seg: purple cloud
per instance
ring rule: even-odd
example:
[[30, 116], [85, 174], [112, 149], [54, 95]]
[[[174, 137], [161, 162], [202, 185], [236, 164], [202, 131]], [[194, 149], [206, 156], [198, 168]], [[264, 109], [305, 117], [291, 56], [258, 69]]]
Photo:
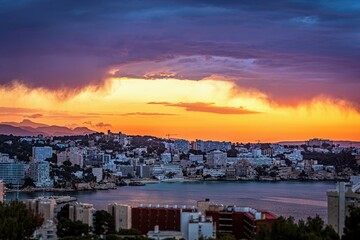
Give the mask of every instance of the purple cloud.
[[28, 0], [19, 2], [15, 1], [3, 1], [0, 11], [0, 85], [4, 86], [15, 80], [32, 87], [42, 87], [53, 90], [60, 89], [71, 91], [90, 85], [102, 85], [109, 69], [119, 67], [118, 76], [140, 76], [150, 79], [159, 78], [202, 79], [214, 74], [224, 76], [245, 87], [255, 88], [265, 92], [276, 101], [285, 103], [325, 95], [335, 98], [345, 99], [357, 105], [360, 101], [358, 90], [360, 86], [360, 36], [360, 8], [357, 0], [337, 2], [319, 1], [250, 1], [245, 3], [241, 1], [167, 1], [163, 0], [147, 2], [107, 1], [65, 1], [53, 2]]

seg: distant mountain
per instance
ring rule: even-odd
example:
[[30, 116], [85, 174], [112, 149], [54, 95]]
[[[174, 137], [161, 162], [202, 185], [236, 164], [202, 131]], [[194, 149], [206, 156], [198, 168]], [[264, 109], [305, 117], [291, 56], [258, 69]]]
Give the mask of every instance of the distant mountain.
[[0, 124], [0, 134], [8, 135], [21, 136], [30, 136], [34, 135], [34, 133], [26, 130], [19, 127], [15, 127], [10, 125], [4, 124]]
[[32, 121], [28, 119], [24, 119], [24, 120], [18, 123], [16, 122], [4, 122], [1, 124], [13, 125], [11, 126], [20, 127], [29, 127], [33, 128], [44, 127], [48, 126], [48, 125], [40, 123], [37, 123]]
[[0, 134], [10, 135], [11, 134], [17, 136], [36, 136], [40, 134], [47, 136], [63, 136], [78, 135], [82, 135], [91, 134], [97, 132], [85, 127], [79, 127], [72, 129], [67, 127], [54, 125], [50, 126], [45, 124], [39, 123], [34, 122], [30, 120], [24, 119], [21, 123], [13, 122], [6, 122], [0, 123]]

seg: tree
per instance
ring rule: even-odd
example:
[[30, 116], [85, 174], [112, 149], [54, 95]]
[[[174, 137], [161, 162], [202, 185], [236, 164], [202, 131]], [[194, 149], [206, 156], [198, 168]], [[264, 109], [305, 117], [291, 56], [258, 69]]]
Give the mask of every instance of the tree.
[[67, 160], [63, 162], [63, 165], [67, 167], [69, 167], [73, 164], [68, 160]]
[[89, 226], [79, 221], [72, 222], [69, 218], [69, 204], [65, 204], [57, 214], [58, 223], [57, 226], [57, 235], [62, 238], [65, 237], [71, 236], [73, 237], [78, 236], [87, 235], [89, 231]]
[[94, 231], [97, 235], [111, 233], [115, 232], [115, 226], [114, 217], [110, 214], [107, 212], [103, 210], [101, 210], [95, 212]]
[[57, 225], [57, 235], [62, 238], [64, 237], [75, 236], [73, 237], [79, 236], [88, 235], [89, 231], [89, 226], [86, 224], [85, 224], [80, 221], [74, 221], [74, 222], [67, 218], [61, 218]]
[[41, 216], [34, 214], [27, 209], [25, 204], [17, 201], [13, 201], [9, 203], [0, 203], [0, 239], [30, 239], [35, 230], [42, 225], [43, 219]]
[[27, 177], [24, 179], [24, 183], [22, 187], [22, 188], [31, 187], [36, 187], [36, 185], [35, 185], [33, 180], [29, 177]]
[[290, 217], [289, 218], [279, 217], [272, 225], [270, 229], [269, 228], [261, 227], [259, 232], [256, 237], [257, 240], [285, 240], [289, 239], [296, 240], [338, 240], [339, 237], [331, 226], [327, 225], [324, 225], [324, 221], [318, 216], [314, 218], [308, 217], [307, 221], [300, 220], [298, 223], [294, 223], [294, 218]]
[[216, 238], [216, 240], [236, 240], [236, 239], [232, 234], [226, 233], [221, 233], [223, 234], [218, 234]]
[[71, 205], [67, 204], [63, 206], [57, 214], [57, 217], [58, 221], [61, 221], [62, 218], [69, 218], [69, 206]]
[[347, 240], [358, 239], [360, 235], [360, 208], [351, 208], [349, 212], [349, 216], [346, 217], [345, 222], [344, 235], [342, 236], [342, 240]]

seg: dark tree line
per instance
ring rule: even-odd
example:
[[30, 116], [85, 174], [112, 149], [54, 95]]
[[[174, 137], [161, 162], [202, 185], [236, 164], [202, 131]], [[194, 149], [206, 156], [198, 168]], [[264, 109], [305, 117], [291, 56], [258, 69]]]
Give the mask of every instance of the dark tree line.
[[0, 203], [0, 239], [5, 240], [16, 240], [31, 239], [32, 236], [35, 230], [41, 226], [43, 222], [43, 217], [34, 214], [27, 209], [25, 204], [17, 201], [13, 201], [9, 203]]

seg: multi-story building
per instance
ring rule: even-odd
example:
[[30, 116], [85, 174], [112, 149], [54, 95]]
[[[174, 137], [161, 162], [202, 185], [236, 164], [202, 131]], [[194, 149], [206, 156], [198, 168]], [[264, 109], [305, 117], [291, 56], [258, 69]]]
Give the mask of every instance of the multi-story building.
[[115, 230], [118, 231], [122, 229], [131, 229], [131, 208], [129, 205], [117, 204], [119, 203], [108, 204], [108, 211], [114, 218], [115, 226]]
[[161, 154], [161, 161], [164, 163], [170, 163], [172, 161], [172, 157], [170, 152], [165, 152]]
[[72, 148], [69, 153], [69, 160], [72, 164], [73, 165], [80, 165], [78, 166], [83, 167], [84, 163], [83, 155], [82, 150], [81, 150], [77, 148]]
[[206, 153], [211, 151], [216, 150], [227, 151], [231, 149], [231, 143], [229, 142], [210, 141], [208, 141], [196, 140], [195, 144], [193, 144], [195, 149], [195, 150], [199, 150]]
[[2, 180], [0, 180], [0, 203], [2, 203], [5, 199], [5, 186]]
[[48, 187], [52, 185], [52, 182], [50, 178], [50, 167], [49, 162], [45, 161], [35, 161], [37, 160], [30, 162], [29, 174], [35, 183], [36, 186], [39, 187]]
[[360, 207], [360, 182], [347, 183], [339, 182], [335, 190], [331, 190], [327, 192], [328, 202], [328, 224], [330, 224], [339, 235], [339, 236], [343, 236], [343, 231], [345, 224], [345, 219], [349, 212], [350, 207]]
[[64, 162], [69, 160], [68, 152], [67, 151], [63, 151], [58, 153], [57, 154], [57, 165], [59, 166], [63, 165]]
[[102, 181], [103, 177], [103, 168], [97, 168], [93, 167], [92, 169], [92, 173], [95, 177], [96, 178], [96, 182], [98, 182]]
[[86, 224], [91, 227], [93, 227], [94, 217], [95, 209], [94, 209], [92, 204], [82, 203], [76, 203], [76, 204], [69, 207], [69, 219], [73, 221], [80, 221], [85, 224]]
[[150, 166], [146, 165], [139, 165], [135, 167], [136, 171], [136, 175], [141, 178], [150, 178], [151, 176], [151, 170]]
[[221, 168], [226, 166], [227, 162], [227, 153], [217, 150], [216, 150], [207, 154], [207, 165], [211, 168]]
[[189, 156], [189, 160], [193, 162], [197, 162], [195, 163], [199, 164], [204, 162], [204, 158], [203, 155], [198, 155], [190, 154]]
[[181, 212], [181, 231], [183, 235], [185, 240], [192, 240], [205, 239], [214, 238], [216, 234], [214, 230], [212, 218], [206, 218], [205, 216], [198, 212]]
[[332, 141], [328, 139], [324, 139], [314, 138], [312, 139], [311, 139], [305, 142], [306, 145], [308, 146], [312, 146], [321, 147], [323, 144], [330, 145], [330, 146], [333, 145], [333, 141]]
[[1, 153], [0, 154], [0, 162], [6, 162], [10, 161], [10, 157], [9, 154]]
[[56, 200], [54, 199], [49, 198], [45, 197], [37, 197], [39, 198], [25, 200], [24, 202], [30, 211], [31, 211], [36, 214], [41, 215], [44, 219], [44, 224], [48, 221], [52, 221], [54, 218], [54, 212], [56, 205]]
[[226, 175], [226, 179], [229, 180], [236, 180], [237, 178], [236, 172], [236, 168], [234, 166], [230, 166], [226, 168], [226, 172], [225, 173]]
[[120, 165], [117, 167], [118, 171], [119, 169], [123, 177], [129, 176], [134, 177], [134, 167], [130, 165]]
[[0, 179], [2, 179], [5, 184], [9, 184], [15, 186], [19, 186], [23, 185], [25, 176], [25, 164], [21, 162], [17, 162], [13, 160], [10, 160], [6, 161], [0, 162]]
[[36, 146], [32, 147], [32, 156], [33, 160], [43, 161], [47, 159], [52, 157], [52, 147], [48, 146], [42, 147], [34, 147]]
[[252, 239], [258, 233], [260, 229], [260, 225], [264, 225], [270, 227], [275, 220], [276, 220], [276, 216], [271, 213], [267, 212], [260, 212], [252, 208], [246, 207], [238, 207], [234, 206], [220, 207], [216, 206], [214, 210], [210, 205], [209, 210], [206, 210], [206, 215], [207, 217], [211, 216], [216, 226], [216, 233], [228, 233], [234, 235], [236, 239]]
[[157, 225], [159, 226], [159, 230], [164, 231], [180, 231], [180, 226], [181, 212], [192, 212], [196, 210], [184, 207], [179, 208], [175, 205], [171, 207], [167, 205], [162, 206], [158, 205], [152, 206], [151, 204], [146, 206], [140, 205], [137, 207], [133, 207], [131, 212], [132, 216], [132, 228], [136, 229], [142, 233], [142, 234], [146, 234], [153, 229]]
[[189, 141], [182, 139], [176, 139], [174, 142], [174, 149], [180, 152], [185, 153], [185, 154], [189, 152], [190, 148], [190, 146]]

